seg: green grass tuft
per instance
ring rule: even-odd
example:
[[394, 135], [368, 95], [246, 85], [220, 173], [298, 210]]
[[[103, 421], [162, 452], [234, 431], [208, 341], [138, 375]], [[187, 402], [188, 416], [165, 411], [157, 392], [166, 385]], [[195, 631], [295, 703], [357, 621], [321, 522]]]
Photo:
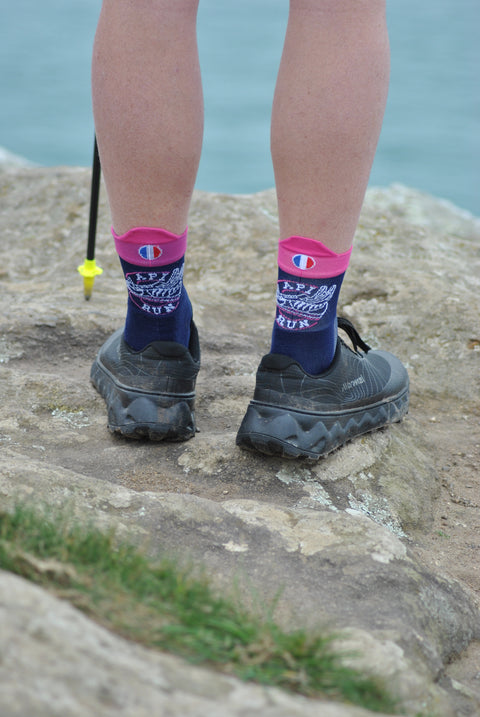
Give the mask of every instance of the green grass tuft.
[[192, 662], [206, 664], [227, 673], [262, 684], [275, 686], [311, 697], [327, 697], [385, 713], [396, 714], [397, 705], [381, 682], [346, 666], [332, 647], [333, 635], [322, 635], [303, 630], [285, 632], [270, 619], [261, 619], [238, 607], [235, 602], [217, 594], [205, 579], [194, 577], [166, 556], [155, 563], [137, 548], [117, 540], [113, 532], [102, 532], [90, 526], [81, 526], [65, 516], [18, 505], [12, 513], [0, 512], [0, 568], [23, 576], [67, 599], [110, 629], [131, 640], [178, 655]]

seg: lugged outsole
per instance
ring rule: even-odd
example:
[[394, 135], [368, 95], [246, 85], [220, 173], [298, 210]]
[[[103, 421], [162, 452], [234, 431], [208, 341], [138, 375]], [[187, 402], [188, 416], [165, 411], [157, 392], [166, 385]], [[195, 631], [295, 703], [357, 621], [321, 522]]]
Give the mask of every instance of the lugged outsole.
[[268, 455], [276, 455], [287, 458], [296, 458], [303, 457], [315, 460], [325, 456], [354, 438], [402, 420], [408, 411], [408, 386], [402, 393], [391, 399], [372, 406], [352, 410], [336, 414], [318, 414], [299, 411], [251, 401], [237, 435], [237, 445], [248, 450], [253, 450]]
[[90, 377], [93, 385], [105, 400], [108, 408], [108, 427], [111, 432], [120, 434], [126, 438], [137, 439], [147, 438], [152, 441], [187, 441], [195, 435], [194, 395], [178, 395], [156, 394], [132, 390], [117, 384], [111, 376], [102, 367], [96, 358], [92, 366]]

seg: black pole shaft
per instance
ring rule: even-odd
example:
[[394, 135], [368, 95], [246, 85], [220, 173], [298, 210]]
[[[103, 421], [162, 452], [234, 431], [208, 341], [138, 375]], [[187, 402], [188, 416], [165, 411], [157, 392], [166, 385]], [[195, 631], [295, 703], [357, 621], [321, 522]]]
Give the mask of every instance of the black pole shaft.
[[101, 169], [96, 136], [94, 137], [94, 146], [92, 172], [91, 187], [90, 210], [88, 234], [87, 252], [86, 256], [87, 260], [93, 260], [95, 256], [95, 250], [96, 232], [98, 212], [100, 181]]

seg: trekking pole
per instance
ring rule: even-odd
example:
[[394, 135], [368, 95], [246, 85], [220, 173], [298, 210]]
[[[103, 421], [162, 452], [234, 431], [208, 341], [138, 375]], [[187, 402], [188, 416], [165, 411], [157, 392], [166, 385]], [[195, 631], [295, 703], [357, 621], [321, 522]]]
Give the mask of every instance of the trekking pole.
[[92, 170], [90, 208], [88, 235], [86, 258], [83, 264], [78, 267], [78, 271], [84, 277], [84, 295], [86, 300], [90, 299], [92, 293], [95, 277], [103, 272], [103, 269], [96, 265], [95, 256], [95, 246], [100, 186], [101, 170], [96, 135], [94, 141], [93, 163]]

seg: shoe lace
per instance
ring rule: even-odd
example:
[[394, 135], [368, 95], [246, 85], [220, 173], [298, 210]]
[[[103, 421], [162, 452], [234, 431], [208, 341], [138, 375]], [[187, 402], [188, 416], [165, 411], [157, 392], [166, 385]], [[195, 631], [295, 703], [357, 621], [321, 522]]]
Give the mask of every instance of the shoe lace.
[[338, 328], [342, 329], [349, 337], [355, 351], [358, 353], [358, 348], [359, 348], [366, 353], [372, 349], [367, 343], [363, 341], [358, 332], [351, 322], [347, 319], [343, 317], [338, 317]]

